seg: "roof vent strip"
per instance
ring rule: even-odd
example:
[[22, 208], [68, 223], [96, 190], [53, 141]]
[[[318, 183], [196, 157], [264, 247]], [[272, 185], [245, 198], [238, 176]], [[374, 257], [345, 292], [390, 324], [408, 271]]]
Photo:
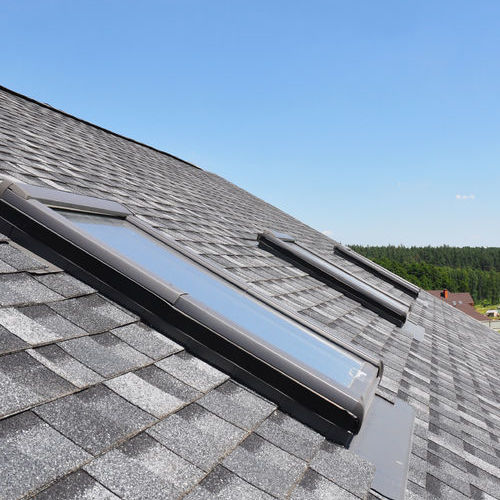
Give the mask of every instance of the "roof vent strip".
[[360, 302], [365, 306], [396, 325], [401, 326], [406, 322], [409, 309], [407, 305], [383, 291], [369, 284], [350, 273], [338, 267], [295, 243], [284, 240], [275, 236], [276, 232], [266, 231], [259, 235], [259, 246], [264, 249], [288, 261], [329, 286], [338, 290], [348, 297]]

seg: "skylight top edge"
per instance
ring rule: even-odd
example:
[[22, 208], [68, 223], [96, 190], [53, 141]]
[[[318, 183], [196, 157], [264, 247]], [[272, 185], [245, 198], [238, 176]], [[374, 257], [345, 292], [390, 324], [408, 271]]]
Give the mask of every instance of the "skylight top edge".
[[[112, 216], [125, 217], [133, 213], [120, 203], [95, 197], [56, 190], [52, 188], [37, 186], [16, 182], [8, 179], [1, 184], [25, 200], [34, 199], [52, 208], [58, 208], [76, 211], [93, 213]], [[3, 193], [0, 185], [0, 195]]]

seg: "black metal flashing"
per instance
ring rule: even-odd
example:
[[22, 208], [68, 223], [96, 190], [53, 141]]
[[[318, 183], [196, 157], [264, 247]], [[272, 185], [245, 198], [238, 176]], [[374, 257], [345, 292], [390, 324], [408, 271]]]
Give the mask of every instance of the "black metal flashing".
[[408, 306], [385, 292], [361, 280], [355, 276], [336, 266], [297, 244], [287, 242], [278, 238], [273, 233], [265, 232], [259, 235], [259, 246], [264, 249], [290, 262], [307, 273], [362, 304], [398, 326], [402, 326], [406, 322], [408, 311]]
[[356, 264], [404, 292], [413, 298], [417, 298], [419, 294], [420, 288], [386, 269], [367, 258], [355, 252], [348, 247], [337, 243], [334, 247], [335, 253], [339, 254], [344, 258]]

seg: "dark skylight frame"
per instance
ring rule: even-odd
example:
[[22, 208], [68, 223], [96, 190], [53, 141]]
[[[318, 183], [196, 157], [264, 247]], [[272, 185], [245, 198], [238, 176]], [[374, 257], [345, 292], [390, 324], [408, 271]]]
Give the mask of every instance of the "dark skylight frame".
[[[363, 377], [354, 379], [350, 387], [331, 380], [320, 380], [286, 358], [263, 348], [257, 348], [254, 339], [243, 345], [242, 341], [245, 330], [174, 286], [168, 284], [88, 234], [54, 209], [75, 211], [123, 220], [142, 231], [185, 260], [241, 294], [252, 295], [248, 289], [229, 275], [145, 224], [132, 215], [130, 211], [118, 203], [19, 183], [0, 185], [0, 227], [9, 237], [85, 281], [139, 315], [154, 327], [181, 343], [199, 357], [213, 364], [280, 405], [285, 411], [335, 441], [347, 444], [359, 430], [382, 374], [382, 366], [380, 362], [330, 337], [328, 341], [362, 361]], [[326, 337], [324, 333], [307, 324], [308, 334]], [[298, 323], [303, 330], [305, 322], [290, 313], [288, 320]], [[273, 308], [259, 297], [258, 302], [268, 309]], [[282, 311], [273, 310], [275, 315], [285, 317]]]
[[329, 286], [341, 292], [348, 297], [359, 302], [389, 321], [400, 327], [406, 323], [409, 311], [408, 305], [384, 291], [366, 282], [297, 244], [291, 236], [286, 239], [279, 237], [279, 233], [272, 231], [265, 231], [258, 235], [259, 246], [264, 249], [291, 263]]
[[413, 298], [417, 298], [420, 292], [420, 288], [388, 270], [369, 259], [361, 255], [349, 248], [341, 244], [337, 243], [334, 246], [334, 251], [338, 254], [354, 263], [385, 281], [391, 284], [398, 289], [404, 292]]

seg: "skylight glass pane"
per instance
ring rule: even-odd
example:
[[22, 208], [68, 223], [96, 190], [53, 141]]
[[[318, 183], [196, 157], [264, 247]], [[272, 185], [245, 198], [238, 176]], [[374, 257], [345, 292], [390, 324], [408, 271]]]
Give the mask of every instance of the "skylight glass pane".
[[183, 257], [175, 251], [123, 219], [64, 211], [59, 212], [85, 231], [166, 282], [182, 290], [220, 315], [239, 325], [256, 337], [324, 376], [345, 386], [349, 386], [361, 370], [363, 362], [294, 322], [222, 280], [195, 263]]

